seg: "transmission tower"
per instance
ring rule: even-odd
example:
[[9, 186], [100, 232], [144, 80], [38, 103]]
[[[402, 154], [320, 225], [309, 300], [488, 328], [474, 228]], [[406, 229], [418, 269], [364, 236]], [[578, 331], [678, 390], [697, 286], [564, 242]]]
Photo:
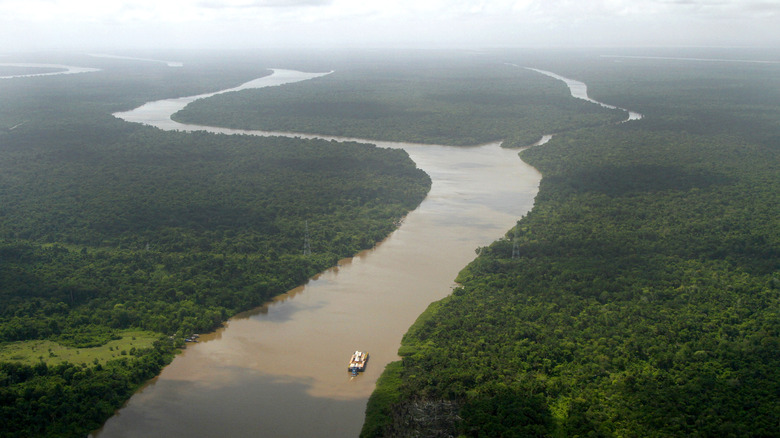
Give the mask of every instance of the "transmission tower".
[[515, 227], [514, 232], [513, 242], [512, 255], [512, 259], [517, 259], [520, 255], [517, 236], [517, 227]]
[[303, 251], [303, 256], [307, 256], [311, 255], [311, 249], [309, 233], [308, 225], [308, 221], [306, 221], [305, 226], [305, 235]]

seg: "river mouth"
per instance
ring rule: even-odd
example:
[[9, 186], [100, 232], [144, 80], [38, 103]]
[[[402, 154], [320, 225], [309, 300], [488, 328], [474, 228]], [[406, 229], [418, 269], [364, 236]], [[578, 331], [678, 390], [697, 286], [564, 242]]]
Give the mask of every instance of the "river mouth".
[[[386, 364], [395, 360], [402, 335], [429, 304], [450, 294], [456, 274], [476, 256], [475, 249], [502, 237], [532, 206], [542, 175], [519, 159], [517, 151], [503, 148], [497, 143], [471, 147], [458, 147], [361, 140], [378, 146], [404, 149], [432, 179], [431, 191], [421, 205], [406, 217], [401, 227], [376, 247], [349, 259], [266, 305], [233, 318], [218, 332], [201, 336], [201, 342], [189, 346], [156, 379], [133, 396], [127, 404], [94, 435], [99, 437], [242, 436], [357, 436], [362, 426], [366, 402]], [[169, 119], [180, 103], [152, 103], [118, 117], [167, 129], [262, 135], [280, 134], [179, 125]], [[365, 371], [354, 378], [347, 372], [347, 363], [354, 350], [368, 351], [371, 356]]]

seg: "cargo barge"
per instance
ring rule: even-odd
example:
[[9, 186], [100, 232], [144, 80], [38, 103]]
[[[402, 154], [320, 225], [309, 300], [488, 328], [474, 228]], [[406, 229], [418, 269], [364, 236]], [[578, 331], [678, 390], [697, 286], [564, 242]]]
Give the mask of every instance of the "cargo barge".
[[355, 351], [350, 360], [348, 366], [348, 370], [353, 376], [357, 376], [358, 372], [364, 372], [365, 368], [369, 356], [367, 352]]

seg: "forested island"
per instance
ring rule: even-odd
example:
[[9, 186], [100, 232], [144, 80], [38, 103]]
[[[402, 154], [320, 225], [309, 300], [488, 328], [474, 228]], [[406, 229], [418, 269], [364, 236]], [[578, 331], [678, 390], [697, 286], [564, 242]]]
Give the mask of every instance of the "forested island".
[[501, 141], [508, 147], [531, 145], [546, 134], [625, 120], [625, 111], [607, 109], [584, 101], [574, 99], [554, 81], [539, 80], [538, 74], [511, 64], [465, 56], [454, 58], [439, 55], [424, 59], [411, 59], [400, 62], [390, 62], [377, 57], [335, 72], [318, 80], [300, 84], [294, 88], [273, 88], [227, 93], [194, 102], [173, 116], [179, 122], [233, 128], [284, 131], [392, 141], [467, 146]]
[[[505, 139], [505, 146], [531, 145], [544, 134], [556, 134], [550, 142], [520, 155], [544, 174], [534, 210], [492, 245], [476, 249], [477, 259], [462, 271], [452, 296], [431, 305], [405, 336], [399, 360], [385, 369], [367, 409], [362, 436], [773, 436], [779, 428], [780, 360], [779, 200], [780, 88], [777, 64], [602, 57], [591, 52], [496, 52], [386, 59], [375, 55], [340, 63], [334, 74], [295, 86], [230, 93], [195, 103], [175, 117], [191, 123], [461, 145]], [[195, 57], [178, 71], [115, 60], [81, 60], [102, 72], [67, 77], [41, 77], [23, 87], [0, 80], [0, 431], [7, 436], [81, 436], [98, 427], [139, 386], [160, 371], [188, 335], [215, 328], [229, 316], [259, 304], [388, 235], [401, 217], [424, 198], [431, 180], [403, 152], [354, 143], [166, 132], [122, 122], [109, 115], [158, 98], [191, 95], [237, 85], [268, 72], [240, 58], [207, 62]], [[643, 113], [643, 120], [624, 123], [625, 113], [572, 98], [562, 82], [516, 66], [540, 67], [585, 82], [597, 100]], [[309, 59], [290, 63], [325, 71], [329, 64]], [[303, 254], [307, 228], [313, 254]]]

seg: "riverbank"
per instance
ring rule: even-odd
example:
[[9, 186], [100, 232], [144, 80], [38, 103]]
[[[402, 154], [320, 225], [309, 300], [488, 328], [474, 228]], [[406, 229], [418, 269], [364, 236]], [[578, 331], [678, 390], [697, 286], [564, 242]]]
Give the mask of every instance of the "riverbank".
[[[129, 430], [148, 437], [182, 433], [181, 424], [165, 425], [156, 420], [161, 415], [189, 419], [185, 423], [192, 432], [229, 427], [233, 436], [253, 436], [257, 430], [258, 414], [266, 428], [282, 435], [331, 436], [337, 433], [354, 436], [360, 432], [365, 404], [384, 365], [395, 359], [401, 335], [431, 301], [447, 296], [458, 271], [474, 257], [474, 248], [489, 244], [532, 206], [539, 179], [538, 173], [518, 159], [516, 150], [501, 148], [498, 143], [476, 147], [458, 147], [376, 142], [379, 147], [405, 150], [416, 164], [432, 177], [432, 189], [421, 205], [404, 219], [402, 226], [380, 245], [320, 275], [304, 286], [239, 319], [229, 321], [225, 329], [206, 337], [176, 358], [151, 386], [136, 394], [118, 415], [109, 420], [97, 436], [121, 436]], [[343, 351], [351, 352], [360, 347], [371, 352], [371, 363], [364, 373], [351, 381], [344, 369]], [[171, 129], [201, 130], [214, 128], [171, 124], [163, 114], [151, 116], [146, 105], [144, 119]], [[250, 395], [242, 388], [255, 388]], [[242, 130], [235, 133], [250, 134], [254, 132]], [[231, 132], [219, 127], [215, 132]], [[217, 408], [212, 400], [222, 400]]]
[[[383, 367], [395, 359], [401, 336], [429, 303], [447, 295], [459, 270], [474, 258], [474, 248], [485, 246], [501, 235], [532, 207], [540, 174], [517, 159], [517, 150], [499, 148], [498, 143], [475, 148], [373, 141], [380, 147], [404, 149], [418, 166], [432, 176], [432, 191], [420, 206], [388, 240], [354, 262], [324, 273], [316, 280], [256, 312], [246, 320], [233, 320], [214, 340], [217, 344], [194, 346], [166, 369], [152, 388], [147, 388], [103, 428], [98, 436], [113, 436], [129, 428], [143, 434], [166, 434], [164, 425], [146, 420], [153, 412], [164, 411], [176, 417], [213, 405], [205, 400], [226, 399], [235, 388], [223, 380], [232, 378], [224, 373], [225, 358], [216, 352], [275, 352], [274, 357], [244, 353], [227, 362], [244, 370], [248, 363], [260, 375], [251, 378], [242, 372], [240, 379], [261, 390], [251, 405], [265, 407], [264, 424], [288, 434], [328, 437], [335, 433], [358, 434], [363, 409], [355, 410], [353, 404], [334, 402], [353, 400], [364, 406]], [[240, 130], [181, 124], [170, 120], [170, 114], [192, 101], [188, 98], [144, 105], [137, 111], [115, 115], [125, 120], [150, 124], [165, 129], [265, 136], [276, 135], [344, 141], [368, 142], [364, 139], [262, 131]], [[337, 369], [344, 367], [339, 353], [359, 347], [371, 350], [372, 362], [369, 370], [356, 381], [347, 381]], [[222, 424], [217, 418], [229, 418], [234, 433], [252, 435], [255, 425], [236, 421], [235, 414], [210, 414], [209, 423]], [[312, 411], [295, 410], [296, 418], [304, 414], [308, 421], [294, 420], [263, 402], [269, 397], [277, 404], [303, 406]], [[210, 427], [198, 419], [205, 411], [188, 421], [196, 428]], [[175, 393], [177, 399], [189, 400], [186, 406], [171, 405], [170, 399]], [[295, 317], [281, 325], [276, 312]], [[224, 410], [241, 411], [245, 405], [226, 404]], [[320, 297], [313, 308], [307, 301], [309, 293]], [[286, 390], [278, 381], [297, 382]], [[291, 370], [282, 364], [292, 362], [302, 364]], [[525, 174], [514, 186], [506, 182]], [[317, 326], [317, 336], [303, 335]], [[257, 336], [257, 340], [247, 344], [247, 336]], [[552, 138], [545, 135], [539, 145]], [[341, 418], [337, 422], [322, 415]], [[266, 79], [273, 83], [275, 73]]]
[[[427, 193], [431, 180], [403, 152], [355, 144], [335, 144], [325, 141], [170, 132], [122, 122], [98, 111], [121, 106], [111, 99], [119, 94], [125, 103], [137, 99], [123, 74], [114, 72], [86, 77], [30, 78], [2, 81], [0, 99], [9, 127], [29, 119], [27, 123], [2, 134], [0, 241], [0, 293], [4, 300], [0, 315], [0, 342], [47, 339], [71, 347], [80, 358], [97, 345], [106, 345], [108, 354], [65, 365], [0, 363], [3, 396], [15, 402], [4, 408], [0, 422], [8, 436], [51, 436], [66, 430], [75, 435], [96, 429], [130, 396], [135, 387], [158, 374], [178, 342], [191, 333], [201, 333], [222, 323], [227, 316], [259, 305], [362, 249], [369, 248], [394, 230], [399, 219], [420, 203]], [[141, 327], [161, 334], [151, 348], [128, 349], [125, 356], [108, 345], [126, 327]], [[31, 102], [51, 102], [42, 118]], [[301, 253], [308, 226], [312, 255]], [[178, 77], [180, 71], [156, 67]]]
[[[514, 436], [633, 435], [638, 433], [670, 436], [771, 434], [779, 412], [772, 398], [780, 383], [775, 343], [767, 341], [780, 327], [774, 314], [779, 295], [772, 279], [778, 265], [776, 230], [778, 180], [769, 181], [779, 160], [776, 146], [768, 136], [753, 133], [755, 123], [776, 134], [760, 101], [744, 106], [742, 89], [771, 94], [765, 82], [777, 74], [768, 66], [745, 70], [726, 66], [711, 70], [641, 64], [630, 66], [575, 66], [593, 77], [609, 77], [609, 90], [630, 90], [633, 102], [647, 115], [642, 121], [557, 134], [545, 147], [529, 149], [522, 155], [544, 174], [534, 208], [504, 239], [489, 246], [457, 276], [461, 287], [423, 314], [404, 337], [401, 361], [389, 367], [368, 407], [363, 436], [458, 435]], [[685, 73], [708, 85], [709, 94], [689, 93], [678, 78]], [[716, 114], [729, 131], [708, 122]], [[731, 112], [734, 100], [741, 102], [739, 115]], [[744, 110], [754, 117], [746, 123]]]

